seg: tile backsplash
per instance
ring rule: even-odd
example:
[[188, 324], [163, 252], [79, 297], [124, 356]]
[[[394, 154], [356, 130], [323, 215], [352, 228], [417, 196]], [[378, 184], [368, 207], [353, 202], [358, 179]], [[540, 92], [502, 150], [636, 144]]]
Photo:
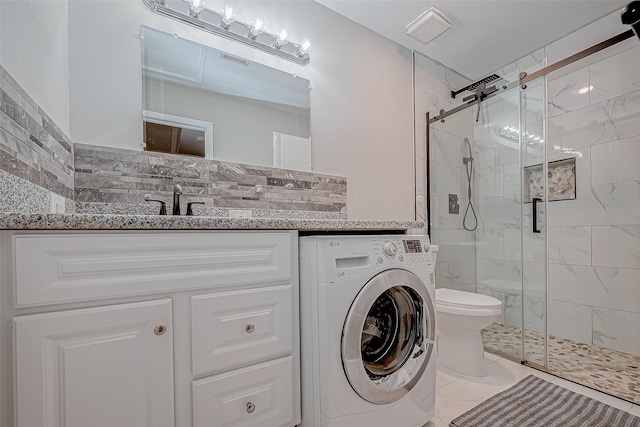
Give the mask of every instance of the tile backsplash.
[[325, 217], [344, 218], [346, 214], [346, 178], [335, 176], [218, 161], [153, 152], [145, 152], [81, 144], [75, 144], [75, 198], [79, 212], [90, 210], [94, 212], [106, 203], [120, 211], [125, 211], [133, 205], [140, 210], [139, 204], [148, 204], [153, 212], [158, 211], [158, 204], [145, 202], [145, 196], [166, 201], [169, 210], [172, 204], [173, 186], [177, 183], [182, 186], [181, 206], [183, 212], [186, 208], [186, 203], [192, 201], [206, 202], [204, 207], [198, 206], [198, 213], [206, 212], [225, 215], [228, 208], [260, 210], [299, 211], [326, 213]]
[[188, 201], [203, 201], [205, 205], [195, 205], [194, 210], [197, 215], [229, 216], [229, 209], [251, 209], [253, 217], [273, 217], [346, 219], [347, 185], [345, 177], [225, 162], [159, 153], [129, 150], [73, 143], [6, 70], [0, 66], [0, 212], [41, 213], [52, 212], [51, 201], [56, 195], [63, 197], [66, 212], [110, 214], [156, 214], [159, 210], [159, 204], [145, 202], [145, 196], [162, 200], [171, 208], [174, 183], [179, 183], [184, 191], [181, 200], [183, 215]]
[[64, 197], [68, 208], [73, 209], [72, 203], [74, 183], [73, 158], [73, 145], [69, 139], [9, 74], [4, 68], [0, 65], [0, 183], [0, 211], [7, 212], [38, 213], [50, 212], [50, 193]]

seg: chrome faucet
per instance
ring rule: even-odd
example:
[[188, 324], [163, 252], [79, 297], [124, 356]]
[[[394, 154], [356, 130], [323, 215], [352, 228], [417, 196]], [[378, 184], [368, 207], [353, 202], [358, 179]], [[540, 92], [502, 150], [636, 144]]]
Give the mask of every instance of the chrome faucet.
[[173, 210], [172, 214], [175, 215], [180, 215], [180, 196], [182, 193], [182, 189], [181, 185], [176, 183], [175, 185], [174, 183], [173, 200]]

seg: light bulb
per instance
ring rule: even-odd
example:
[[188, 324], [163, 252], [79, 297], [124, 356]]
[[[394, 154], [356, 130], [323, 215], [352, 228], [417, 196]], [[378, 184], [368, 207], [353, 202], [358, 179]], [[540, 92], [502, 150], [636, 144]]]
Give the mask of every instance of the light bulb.
[[225, 7], [224, 15], [222, 16], [221, 27], [228, 30], [232, 22], [233, 14], [233, 9], [230, 5]]
[[581, 88], [576, 92], [581, 95], [582, 95], [586, 94], [591, 91], [592, 91], [594, 87], [593, 85], [589, 85]]
[[288, 39], [288, 32], [284, 29], [282, 29], [278, 35], [275, 42], [275, 46], [278, 50], [279, 49], [287, 43]]
[[200, 13], [204, 8], [205, 4], [203, 0], [189, 0], [190, 4], [190, 15], [194, 17], [198, 17]]
[[299, 49], [298, 54], [299, 56], [303, 56], [307, 54], [311, 46], [311, 42], [307, 40], [304, 42], [303, 42]]
[[249, 35], [247, 36], [253, 40], [255, 40], [257, 36], [261, 33], [264, 27], [264, 23], [261, 19], [257, 18], [254, 22], [250, 29]]

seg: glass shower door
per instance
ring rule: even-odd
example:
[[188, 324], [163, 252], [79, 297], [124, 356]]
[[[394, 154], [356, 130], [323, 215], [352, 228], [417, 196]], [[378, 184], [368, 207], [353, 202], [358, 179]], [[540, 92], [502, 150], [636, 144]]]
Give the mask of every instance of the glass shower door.
[[546, 180], [542, 179], [546, 171], [543, 160], [545, 154], [544, 125], [544, 83], [532, 85], [526, 90], [517, 87], [518, 71], [494, 83], [501, 91], [477, 104], [430, 124], [429, 153], [429, 178], [430, 230], [432, 241], [440, 247], [436, 269], [436, 283], [438, 287], [480, 293], [494, 297], [502, 301], [502, 313], [496, 321], [482, 332], [485, 350], [518, 361], [530, 361], [538, 365], [546, 365], [546, 348], [544, 335], [546, 330], [546, 233], [544, 227]]
[[[478, 119], [474, 124], [474, 190], [478, 216], [478, 227], [476, 231], [476, 250], [477, 292], [499, 299], [502, 303], [502, 314], [496, 322], [482, 332], [485, 350], [519, 361], [523, 360], [523, 263], [522, 256], [523, 224], [520, 133], [521, 125], [521, 106], [519, 89], [514, 87], [482, 102]], [[507, 84], [517, 79], [517, 72], [506, 77]]]

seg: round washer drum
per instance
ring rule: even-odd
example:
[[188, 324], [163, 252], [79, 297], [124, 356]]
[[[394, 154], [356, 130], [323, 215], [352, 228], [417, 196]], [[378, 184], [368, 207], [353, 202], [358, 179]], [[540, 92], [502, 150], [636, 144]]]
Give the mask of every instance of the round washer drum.
[[435, 308], [425, 284], [414, 274], [405, 270], [395, 269], [385, 271], [373, 277], [361, 290], [352, 304], [345, 320], [342, 337], [342, 358], [344, 370], [352, 387], [363, 399], [376, 404], [387, 404], [395, 402], [403, 397], [414, 387], [421, 377], [432, 354], [435, 335]]

